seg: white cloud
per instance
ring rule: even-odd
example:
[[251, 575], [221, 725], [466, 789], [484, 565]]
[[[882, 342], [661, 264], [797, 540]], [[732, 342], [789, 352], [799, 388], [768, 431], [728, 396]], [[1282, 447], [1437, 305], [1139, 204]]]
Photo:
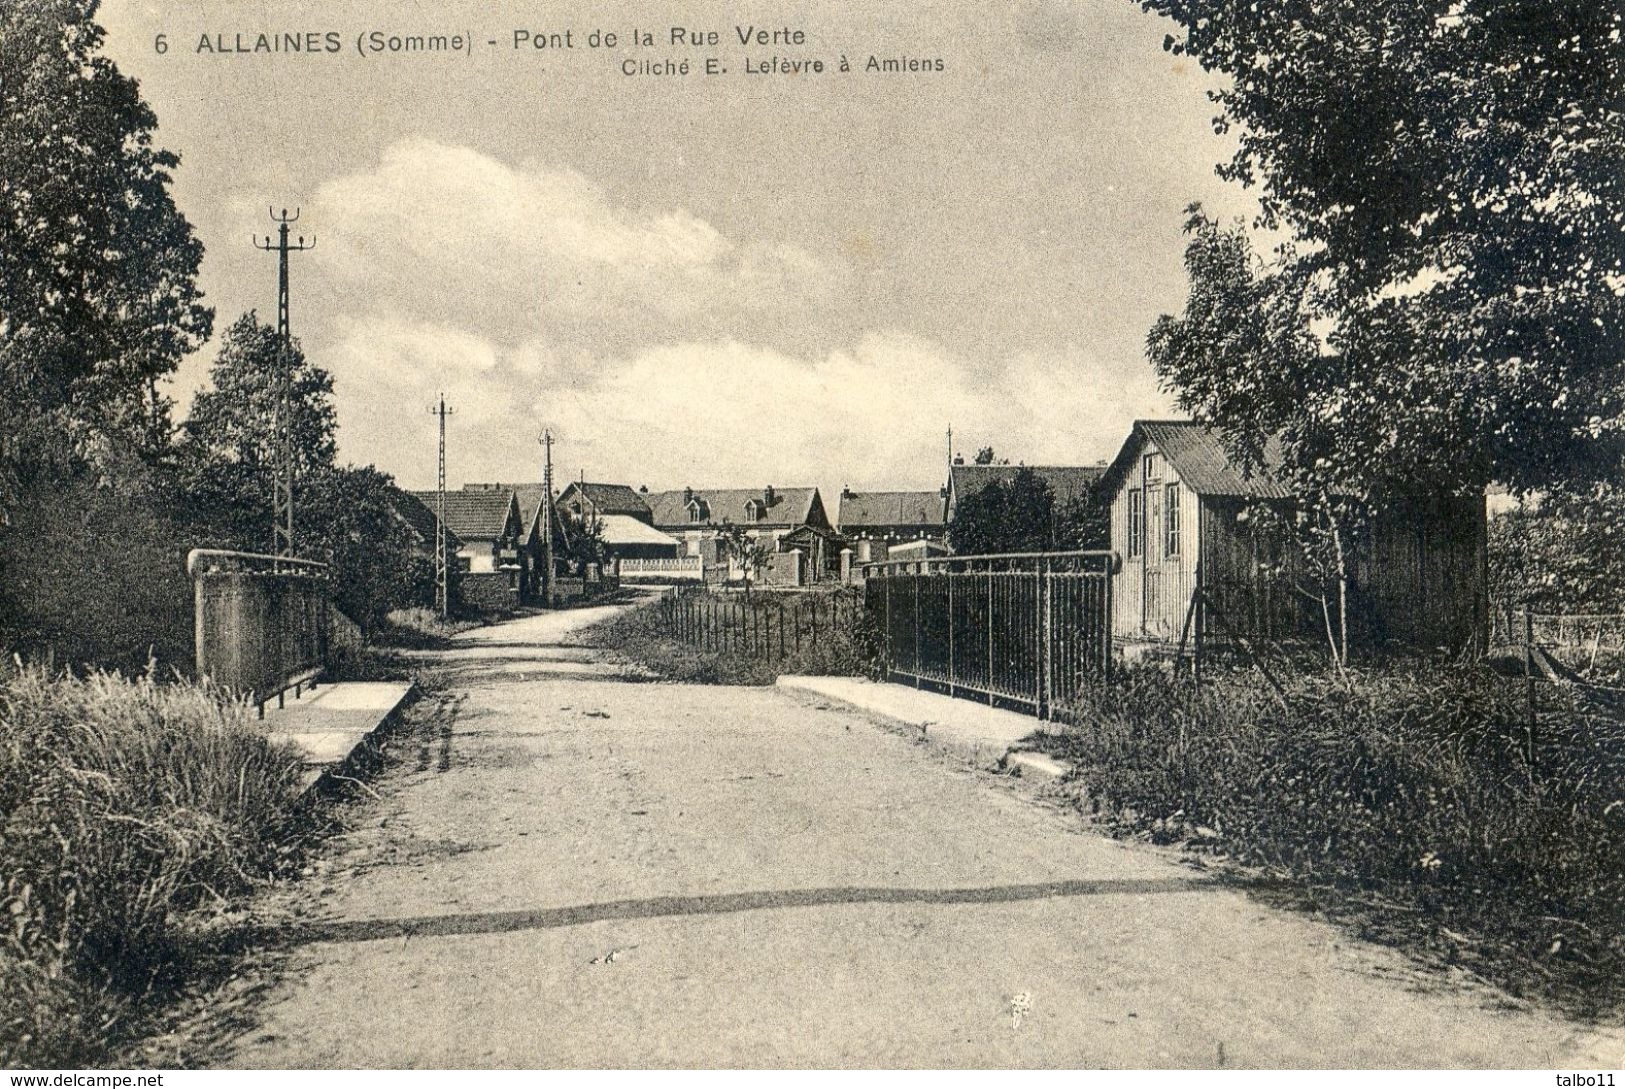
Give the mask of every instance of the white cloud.
[[560, 477], [585, 470], [589, 477], [660, 487], [811, 483], [830, 488], [931, 487], [940, 481], [945, 456], [943, 432], [951, 421], [964, 451], [991, 443], [1001, 455], [1031, 463], [1085, 463], [1112, 455], [1134, 416], [1166, 414], [1166, 404], [1148, 373], [1125, 383], [1123, 372], [1074, 349], [1058, 354], [1025, 353], [976, 369], [927, 340], [898, 334], [866, 336], [851, 348], [806, 358], [738, 341], [686, 342], [605, 358], [560, 351], [539, 340], [502, 346], [458, 329], [383, 320], [352, 323], [335, 357], [345, 453], [391, 467], [410, 484], [433, 479], [433, 420], [405, 421], [395, 412], [375, 416], [359, 385], [388, 389], [391, 401], [419, 412], [441, 388], [459, 411], [452, 429], [451, 474], [454, 480], [529, 479], [538, 476], [535, 436], [544, 425], [555, 429]]
[[482, 318], [531, 335], [558, 322], [671, 321], [725, 309], [785, 310], [829, 295], [838, 285], [837, 274], [808, 252], [785, 242], [737, 242], [685, 209], [635, 211], [616, 205], [601, 188], [578, 172], [533, 161], [514, 166], [473, 149], [412, 138], [389, 146], [373, 168], [332, 179], [320, 188], [316, 202], [324, 222], [343, 225], [325, 236], [326, 264], [346, 294], [391, 298], [410, 313], [444, 319]]

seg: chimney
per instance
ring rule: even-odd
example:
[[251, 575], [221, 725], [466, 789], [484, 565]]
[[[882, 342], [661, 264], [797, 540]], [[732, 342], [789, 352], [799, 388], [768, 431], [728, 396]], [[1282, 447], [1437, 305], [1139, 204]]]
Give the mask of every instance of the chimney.
[[685, 505], [693, 500], [693, 489], [690, 487], [685, 487], [683, 491], [684, 501]]
[[854, 494], [848, 485], [843, 485], [843, 489], [841, 494], [842, 498], [850, 497]]
[[764, 490], [764, 506], [771, 508], [775, 502], [775, 492], [772, 485], [767, 485]]

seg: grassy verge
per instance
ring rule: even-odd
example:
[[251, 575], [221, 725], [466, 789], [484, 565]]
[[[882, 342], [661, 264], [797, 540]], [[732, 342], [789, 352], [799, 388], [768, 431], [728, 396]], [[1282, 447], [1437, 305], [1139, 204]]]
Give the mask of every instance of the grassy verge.
[[183, 683], [162, 685], [109, 673], [57, 677], [33, 666], [0, 674], [0, 976], [0, 1066], [88, 1066], [107, 1061], [185, 981], [199, 928], [289, 861], [294, 852], [300, 803], [300, 757], [258, 733], [245, 706], [222, 702], [214, 691]]
[[707, 610], [708, 627], [674, 628], [668, 604], [660, 600], [625, 612], [585, 630], [579, 638], [588, 645], [612, 650], [666, 678], [684, 683], [770, 685], [782, 674], [861, 675], [872, 672], [877, 638], [862, 617], [861, 605], [850, 591], [834, 590], [812, 594], [756, 591], [747, 607], [739, 594], [700, 592], [686, 598], [691, 608]]
[[1085, 803], [1118, 829], [1167, 842], [1182, 841], [1227, 859], [1363, 932], [1445, 962], [1463, 965], [1515, 993], [1540, 997], [1584, 1016], [1617, 1013], [1625, 1000], [1625, 724], [1547, 692], [1537, 770], [1532, 774], [1523, 753], [1523, 705], [1513, 685], [1469, 670], [1412, 670], [1335, 679], [1299, 677], [1281, 700], [1250, 676], [1220, 676], [1197, 691], [1153, 671], [1133, 671], [1085, 712], [1083, 723], [1050, 739], [1049, 748], [1073, 762]]

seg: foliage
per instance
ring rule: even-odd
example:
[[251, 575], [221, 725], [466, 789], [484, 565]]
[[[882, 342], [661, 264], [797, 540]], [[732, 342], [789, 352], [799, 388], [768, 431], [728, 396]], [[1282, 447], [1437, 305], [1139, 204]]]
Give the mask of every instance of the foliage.
[[1008, 481], [992, 480], [984, 488], [959, 500], [948, 530], [950, 543], [959, 554], [975, 554], [1105, 548], [1109, 534], [1109, 508], [1089, 494], [1058, 503], [1048, 483], [1029, 467], [1020, 467]]
[[594, 563], [604, 564], [606, 556], [603, 519], [591, 510], [558, 509], [563, 529], [562, 539], [571, 557], [580, 564]]
[[97, 1066], [109, 1040], [123, 1033], [141, 995], [175, 985], [188, 913], [241, 892], [272, 871], [283, 852], [283, 835], [299, 795], [300, 758], [267, 740], [252, 727], [245, 704], [223, 703], [218, 691], [95, 672], [78, 678], [25, 667], [0, 681], [0, 841], [5, 844], [6, 870], [0, 881], [0, 968], [8, 982], [0, 991], [0, 1065]]
[[290, 342], [285, 359], [276, 327], [260, 322], [253, 310], [239, 317], [226, 331], [210, 374], [211, 386], [197, 395], [184, 427], [185, 449], [190, 458], [209, 469], [236, 465], [251, 474], [266, 476], [277, 463], [278, 390], [282, 374], [287, 373], [290, 393], [290, 437], [297, 475], [304, 476], [332, 467], [336, 457], [336, 414], [332, 404], [332, 375], [307, 360], [297, 340]]
[[380, 628], [390, 610], [435, 601], [435, 564], [432, 541], [422, 542], [396, 511], [400, 496], [390, 476], [372, 467], [351, 467], [327, 469], [307, 481], [300, 497], [303, 513], [299, 528], [302, 552], [331, 564], [333, 571], [333, 601], [368, 634]]
[[8, 651], [75, 665], [90, 663], [137, 670], [154, 657], [166, 667], [189, 668], [193, 659], [192, 596], [185, 568], [187, 534], [169, 498], [171, 486], [163, 476], [149, 471], [134, 472], [103, 486], [86, 473], [70, 471], [49, 489], [19, 506], [0, 533], [0, 646]]
[[749, 597], [752, 579], [769, 561], [774, 552], [773, 546], [742, 526], [726, 522], [719, 528], [717, 540], [723, 555], [742, 572], [745, 592]]
[[1625, 332], [1625, 221], [1621, 217], [1625, 131], [1618, 94], [1625, 56], [1618, 8], [1575, 0], [1432, 0], [1407, 5], [1315, 0], [1246, 5], [1220, 0], [1142, 0], [1179, 26], [1165, 45], [1225, 77], [1215, 127], [1236, 137], [1236, 153], [1219, 173], [1254, 189], [1263, 207], [1259, 226], [1291, 234], [1267, 268], [1254, 268], [1236, 236], [1198, 216], [1192, 220], [1192, 292], [1184, 319], [1164, 319], [1151, 336], [1152, 355], [1189, 412], [1219, 425], [1239, 452], [1255, 454], [1277, 436], [1286, 472], [1312, 474], [1325, 486], [1368, 496], [1423, 486], [1464, 493], [1497, 478], [1519, 490], [1608, 479], [1619, 467], [1625, 382], [1618, 364]]
[[1163, 840], [1190, 838], [1358, 916], [1377, 928], [1400, 926], [1405, 939], [1465, 962], [1514, 990], [1540, 990], [1595, 1012], [1624, 1000], [1625, 939], [1618, 928], [1618, 906], [1625, 897], [1625, 819], [1615, 789], [1625, 776], [1625, 724], [1552, 695], [1539, 730], [1543, 741], [1533, 778], [1524, 756], [1524, 709], [1516, 687], [1487, 673], [1419, 668], [1329, 678], [1305, 675], [1288, 684], [1282, 700], [1250, 676], [1219, 675], [1197, 691], [1154, 670], [1127, 671], [1054, 744], [1078, 765], [1078, 782], [1110, 819]]
[[1488, 548], [1490, 593], [1495, 602], [1507, 606], [1526, 605], [1538, 612], [1576, 614], [1625, 612], [1625, 490], [1625, 486], [1610, 482], [1581, 491], [1569, 490], [1550, 492], [1538, 502], [1504, 514], [1490, 522]]
[[18, 504], [23, 489], [57, 477], [65, 467], [86, 463], [101, 470], [127, 451], [153, 452], [168, 441], [168, 409], [155, 384], [210, 335], [212, 312], [202, 305], [195, 279], [203, 250], [168, 192], [179, 157], [152, 144], [156, 120], [134, 83], [98, 52], [105, 34], [95, 22], [95, 0], [14, 0], [0, 9], [0, 260], [0, 511]]
[[[879, 657], [878, 633], [864, 614], [862, 596], [848, 589], [807, 593], [758, 592], [749, 602], [730, 594], [678, 592], [622, 612], [582, 632], [585, 644], [613, 650], [664, 678], [683, 683], [769, 685], [781, 675], [874, 675]], [[693, 625], [694, 640], [686, 642], [672, 625], [671, 602], [682, 602]], [[779, 624], [785, 624], [782, 657], [779, 652]]]
[[284, 360], [277, 332], [250, 311], [228, 328], [211, 375], [211, 387], [198, 394], [184, 427], [177, 460], [197, 539], [221, 547], [263, 552], [270, 546], [279, 372], [290, 370], [290, 418], [296, 469], [295, 531], [300, 554], [333, 565], [335, 603], [368, 632], [377, 628], [389, 610], [434, 600], [433, 542], [421, 542], [397, 511], [401, 497], [391, 478], [373, 467], [336, 466], [336, 417], [332, 403], [332, 376], [307, 360], [295, 341]]
[[1008, 464], [1008, 459], [998, 460], [993, 447], [989, 445], [980, 448], [974, 458], [974, 464], [981, 466], [997, 464]]

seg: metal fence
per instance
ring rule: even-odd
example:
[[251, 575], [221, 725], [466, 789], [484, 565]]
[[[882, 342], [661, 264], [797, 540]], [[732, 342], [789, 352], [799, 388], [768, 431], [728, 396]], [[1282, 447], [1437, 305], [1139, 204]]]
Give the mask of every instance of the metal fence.
[[186, 567], [194, 582], [196, 668], [199, 676], [253, 698], [263, 714], [263, 702], [275, 696], [281, 702], [285, 690], [313, 686], [326, 662], [329, 597], [328, 568], [322, 563], [250, 553], [200, 549], [190, 552]]
[[950, 695], [1017, 704], [1044, 718], [1065, 718], [1089, 685], [1105, 683], [1111, 664], [1111, 552], [1081, 552], [963, 556], [866, 564], [865, 605], [881, 631], [886, 677], [943, 689]]
[[766, 661], [782, 661], [838, 636], [851, 639], [864, 615], [863, 599], [856, 591], [808, 592], [794, 595], [790, 601], [783, 596], [747, 599], [740, 595], [719, 595], [697, 588], [679, 588], [661, 599], [662, 627], [667, 635], [703, 650], [733, 653]]

